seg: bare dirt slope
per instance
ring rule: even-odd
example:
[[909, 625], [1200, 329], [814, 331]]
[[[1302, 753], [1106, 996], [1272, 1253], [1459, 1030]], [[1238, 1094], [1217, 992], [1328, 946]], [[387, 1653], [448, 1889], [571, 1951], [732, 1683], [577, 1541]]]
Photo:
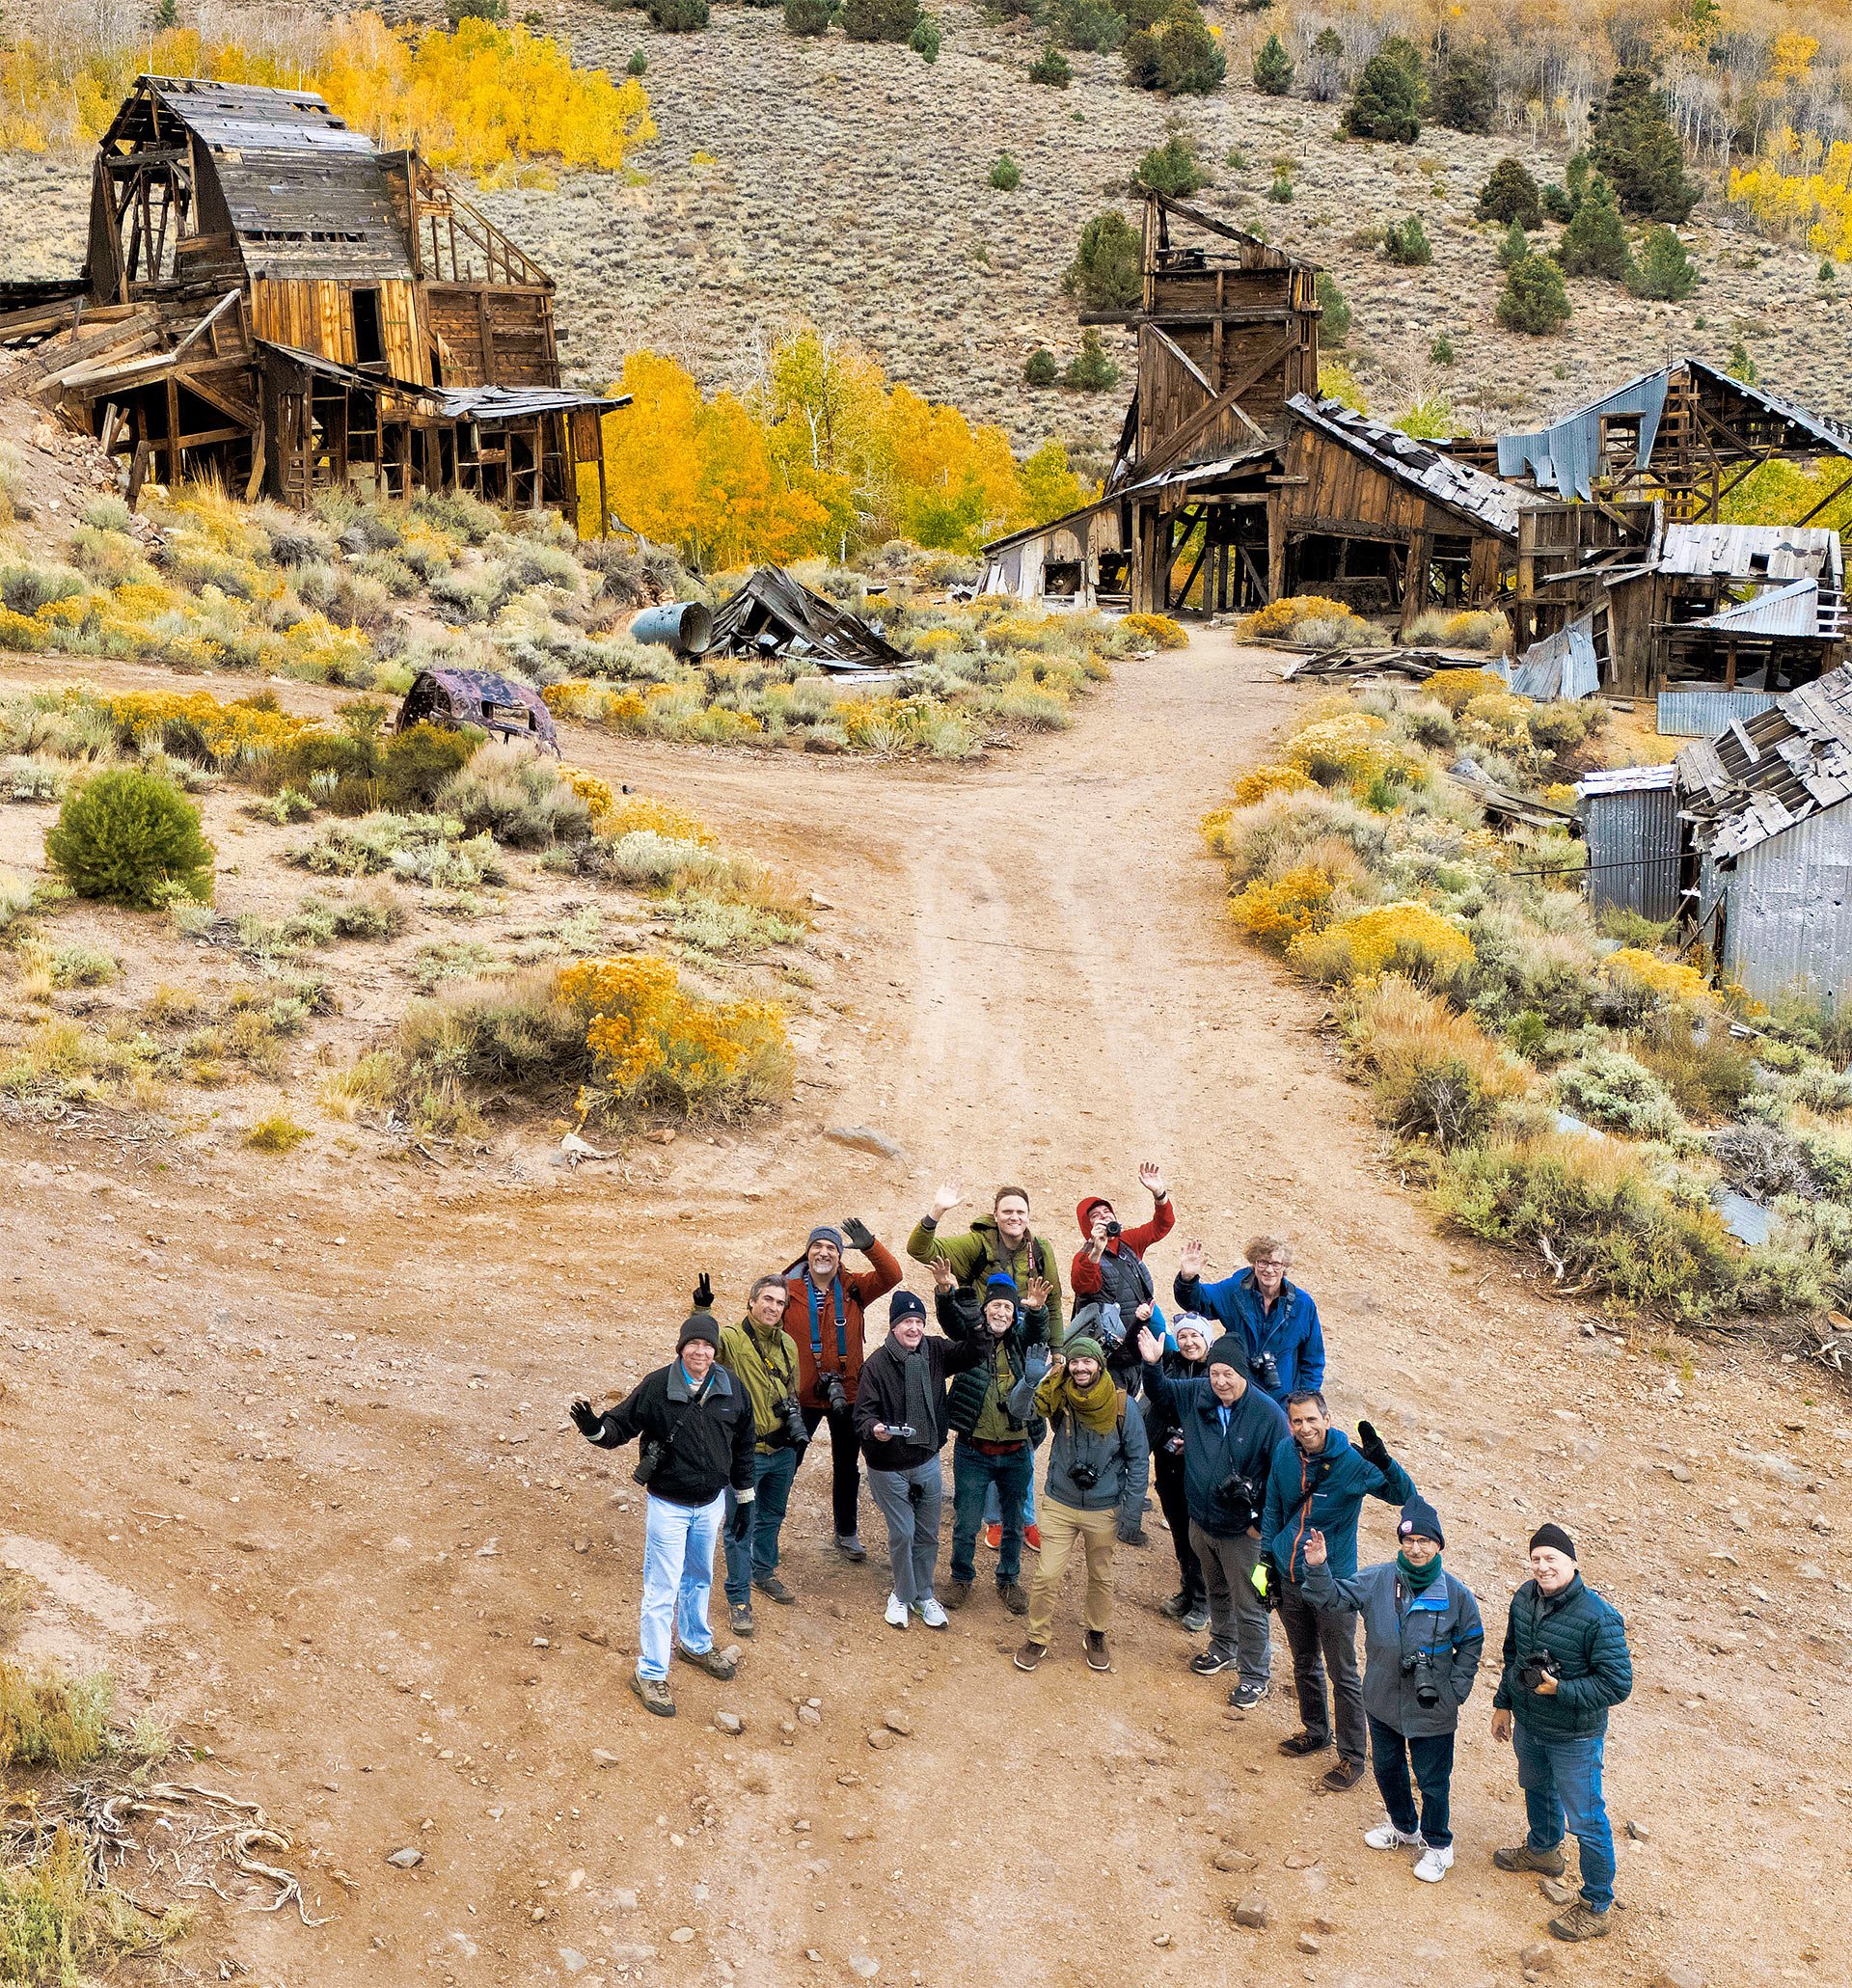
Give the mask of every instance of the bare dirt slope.
[[[1140, 1156], [1166, 1160], [1184, 1219], [1154, 1264], [1166, 1290], [1184, 1236], [1204, 1233], [1223, 1266], [1262, 1221], [1290, 1228], [1325, 1316], [1340, 1416], [1373, 1415], [1447, 1519], [1449, 1564], [1475, 1584], [1496, 1636], [1527, 1535], [1545, 1513], [1566, 1521], [1631, 1623], [1640, 1683], [1615, 1726], [1609, 1785], [1622, 1835], [1620, 1936], [1557, 1963], [1566, 1978], [1647, 1981], [1679, 1959], [1720, 1984], [1833, 1979], [1846, 1892], [1845, 1534], [1852, 1517], [1852, 1426], [1811, 1375], [1687, 1343], [1593, 1336], [1494, 1257], [1442, 1239], [1392, 1173], [1317, 1031], [1318, 1001], [1230, 938], [1192, 825], [1292, 706], [1257, 656], [1202, 636], [1186, 653], [1127, 667], [1068, 734], [1002, 762], [947, 772], [568, 742], [573, 760], [693, 801], [723, 831], [789, 863], [838, 908], [823, 921], [838, 972], [790, 1112], [745, 1135], [639, 1146], [622, 1167], [556, 1173], [536, 1140], [479, 1170], [201, 1159], [189, 1148], [0, 1127], [13, 1205], [3, 1307], [8, 1555], [47, 1583], [34, 1634], [96, 1656], [214, 1751], [213, 1773], [303, 1831], [325, 1928], [225, 1913], [188, 1956], [209, 1977], [223, 1954], [267, 1984], [900, 1981], [967, 1984], [1282, 1978], [1329, 1983], [1512, 1982], [1549, 1908], [1487, 1859], [1523, 1826], [1509, 1757], [1488, 1741], [1489, 1679], [1469, 1707], [1456, 1789], [1459, 1865], [1438, 1893], [1361, 1846], [1375, 1794], [1326, 1798], [1273, 1745], [1293, 1728], [1283, 1648], [1270, 1702], [1244, 1719], [1183, 1667], [1191, 1646], [1154, 1608], [1174, 1584], [1165, 1537], [1122, 1558], [1115, 1675], [1085, 1671], [1071, 1592], [1050, 1661], [1026, 1679], [1005, 1658], [1020, 1634], [986, 1589], [944, 1636], [885, 1628], [881, 1568], [847, 1569], [829, 1552], [825, 1459], [805, 1466], [787, 1534], [796, 1609], [766, 1607], [735, 1685], [678, 1675], [682, 1718], [653, 1722], [630, 1700], [641, 1516], [628, 1466], [582, 1445], [560, 1413], [573, 1391], [629, 1379], [663, 1357], [698, 1266], [737, 1307], [749, 1274], [788, 1262], [813, 1220], [857, 1212], [896, 1242], [948, 1170], [978, 1195], [1021, 1177], [1065, 1261], [1077, 1195], [1101, 1185], [1130, 1202]], [[822, 1136], [862, 1123], [901, 1143], [888, 1160]], [[1227, 1908], [1251, 1893], [1270, 1907], [1266, 1930], [1237, 1929]], [[1388, 1550], [1388, 1514], [1374, 1511], [1365, 1548]], [[869, 1746], [890, 1710], [912, 1735]]]

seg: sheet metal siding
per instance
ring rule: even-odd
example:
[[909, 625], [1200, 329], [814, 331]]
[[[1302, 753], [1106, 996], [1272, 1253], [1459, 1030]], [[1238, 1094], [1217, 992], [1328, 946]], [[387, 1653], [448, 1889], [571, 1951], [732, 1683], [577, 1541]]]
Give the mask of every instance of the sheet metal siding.
[[1834, 1008], [1852, 994], [1852, 807], [1838, 807], [1819, 813], [1748, 853], [1727, 878], [1728, 901], [1723, 962], [1728, 977], [1741, 984], [1753, 997], [1766, 1001], [1797, 989]]
[[1590, 903], [1595, 908], [1618, 907], [1658, 921], [1670, 921], [1677, 912], [1679, 832], [1675, 792], [1670, 785], [1589, 795], [1582, 803], [1590, 866]]
[[1657, 732], [1662, 736], [1713, 739], [1736, 720], [1746, 721], [1772, 707], [1777, 702], [1777, 693], [1746, 691], [1699, 691], [1691, 692], [1661, 692], [1657, 701]]

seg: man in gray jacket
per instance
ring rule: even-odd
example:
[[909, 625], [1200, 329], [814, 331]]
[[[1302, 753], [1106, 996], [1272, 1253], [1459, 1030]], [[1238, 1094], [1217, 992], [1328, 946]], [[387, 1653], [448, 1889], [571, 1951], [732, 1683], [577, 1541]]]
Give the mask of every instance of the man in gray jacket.
[[1055, 1595], [1076, 1539], [1083, 1547], [1087, 1572], [1084, 1648], [1089, 1667], [1102, 1673], [1111, 1669], [1107, 1640], [1113, 1596], [1112, 1566], [1116, 1541], [1127, 1539], [1138, 1529], [1148, 1483], [1149, 1446], [1142, 1413], [1113, 1382], [1101, 1343], [1085, 1335], [1069, 1339], [1063, 1351], [1049, 1356], [1032, 1348], [1027, 1372], [1012, 1392], [1008, 1404], [1011, 1415], [1025, 1423], [1032, 1413], [1046, 1420], [1051, 1435], [1041, 1520], [1043, 1542], [1029, 1594], [1027, 1639], [1013, 1660], [1019, 1670], [1033, 1671], [1047, 1653]]
[[[1323, 1535], [1312, 1530], [1304, 1540], [1302, 1592], [1315, 1608], [1358, 1610], [1365, 1636], [1364, 1698], [1374, 1772], [1387, 1811], [1386, 1821], [1365, 1833], [1373, 1849], [1419, 1848], [1413, 1874], [1424, 1882], [1438, 1883], [1453, 1865], [1455, 1852], [1449, 1823], [1450, 1784], [1459, 1709], [1471, 1692], [1483, 1651], [1484, 1632], [1477, 1602], [1467, 1588], [1441, 1568], [1442, 1528], [1431, 1505], [1417, 1495], [1404, 1504], [1398, 1529], [1402, 1548], [1395, 1563], [1368, 1566], [1347, 1581], [1332, 1578]], [[1423, 1806], [1418, 1820], [1410, 1780], [1411, 1764]]]

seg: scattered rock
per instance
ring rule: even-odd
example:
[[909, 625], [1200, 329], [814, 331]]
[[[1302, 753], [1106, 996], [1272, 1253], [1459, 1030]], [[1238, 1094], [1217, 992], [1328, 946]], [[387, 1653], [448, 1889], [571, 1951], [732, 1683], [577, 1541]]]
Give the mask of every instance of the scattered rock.
[[1153, 1946], [1162, 1948], [1171, 1947], [1173, 1937], [1168, 1931], [1157, 1933], [1153, 1937]]
[[621, 1764], [620, 1756], [601, 1748], [592, 1748], [591, 1757], [594, 1765], [600, 1768], [611, 1768]]
[[561, 1963], [568, 1974], [576, 1974], [583, 1971], [587, 1964], [586, 1955], [567, 1946], [558, 1949]]
[[822, 1713], [810, 1705], [806, 1704], [797, 1707], [797, 1717], [800, 1722], [811, 1726], [820, 1726], [822, 1722]]
[[1265, 1899], [1256, 1894], [1250, 1894], [1238, 1901], [1233, 1910], [1234, 1920], [1239, 1926], [1257, 1929], [1264, 1928], [1268, 1924], [1269, 1917], [1268, 1907]]
[[879, 1974], [881, 1964], [874, 1956], [863, 1954], [850, 1956], [849, 1963], [852, 1972], [861, 1980], [872, 1980]]
[[1548, 1877], [1540, 1881], [1539, 1888], [1544, 1896], [1554, 1905], [1568, 1905], [1580, 1894], [1576, 1884], [1565, 1878]]
[[1313, 1867], [1320, 1861], [1317, 1857], [1300, 1850], [1294, 1850], [1286, 1854], [1283, 1862], [1286, 1867], [1293, 1869], [1304, 1869]]
[[393, 1867], [408, 1870], [423, 1863], [423, 1854], [415, 1847], [407, 1845], [387, 1855], [385, 1861]]
[[879, 1728], [870, 1730], [867, 1735], [867, 1743], [871, 1749], [879, 1751], [892, 1746], [895, 1742], [895, 1734], [884, 1728]]
[[1321, 1942], [1308, 1931], [1299, 1933], [1296, 1942], [1297, 1950], [1303, 1954], [1316, 1955], [1321, 1951]]
[[1527, 1972], [1536, 1973], [1549, 1972], [1554, 1967], [1557, 1950], [1549, 1942], [1539, 1942], [1525, 1947], [1519, 1956], [1521, 1964]]
[[914, 1731], [914, 1723], [909, 1715], [897, 1709], [890, 1709], [884, 1713], [883, 1723], [888, 1731], [904, 1736], [911, 1736]]
[[1708, 1976], [1702, 1969], [1691, 1963], [1675, 1962], [1669, 1964], [1653, 1976], [1649, 1988], [1708, 1988]]
[[865, 1125], [826, 1128], [825, 1136], [847, 1147], [894, 1160], [904, 1160], [907, 1156], [904, 1148], [885, 1133]]
[[722, 1732], [738, 1736], [743, 1730], [743, 1720], [739, 1714], [731, 1710], [722, 1709], [715, 1711], [712, 1724]]
[[578, 1632], [580, 1639], [600, 1648], [610, 1648], [610, 1639], [608, 1630], [602, 1626], [595, 1625], [582, 1628]]
[[685, 1945], [693, 1942], [695, 1937], [694, 1928], [684, 1925], [674, 1929], [668, 1936], [671, 1943]]
[[622, 1912], [633, 1912], [639, 1908], [639, 1894], [634, 1889], [622, 1889], [612, 1893], [612, 1905], [614, 1910]]
[[1693, 1481], [1693, 1474], [1687, 1465], [1676, 1461], [1666, 1466], [1667, 1473], [1675, 1483], [1688, 1484]]
[[1212, 1855], [1212, 1865], [1218, 1870], [1228, 1872], [1240, 1872], [1250, 1870], [1257, 1866], [1258, 1859], [1251, 1854], [1233, 1846], [1223, 1845]]
[[1626, 1833], [1633, 1840], [1644, 1843], [1651, 1839], [1647, 1826], [1635, 1820], [1629, 1819], [1626, 1823]]

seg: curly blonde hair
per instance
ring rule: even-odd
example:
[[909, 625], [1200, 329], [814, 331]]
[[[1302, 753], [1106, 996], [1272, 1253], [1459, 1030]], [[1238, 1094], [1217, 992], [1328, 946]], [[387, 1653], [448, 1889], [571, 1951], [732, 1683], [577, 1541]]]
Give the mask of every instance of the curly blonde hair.
[[1286, 1267], [1290, 1268], [1294, 1261], [1294, 1249], [1286, 1239], [1268, 1235], [1250, 1237], [1244, 1247], [1244, 1258], [1251, 1266], [1264, 1258], [1278, 1257]]

